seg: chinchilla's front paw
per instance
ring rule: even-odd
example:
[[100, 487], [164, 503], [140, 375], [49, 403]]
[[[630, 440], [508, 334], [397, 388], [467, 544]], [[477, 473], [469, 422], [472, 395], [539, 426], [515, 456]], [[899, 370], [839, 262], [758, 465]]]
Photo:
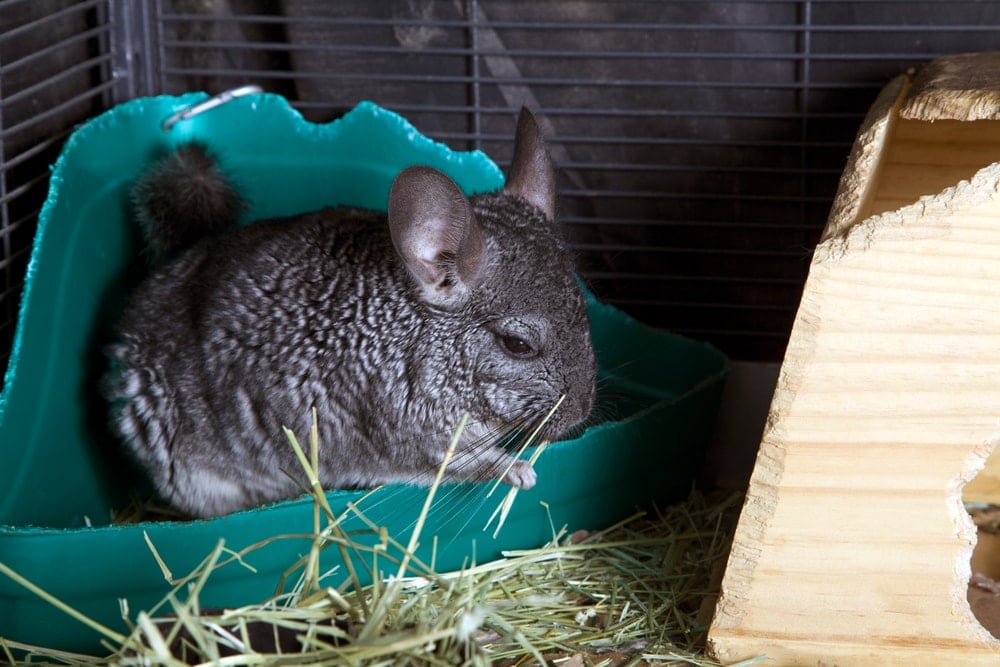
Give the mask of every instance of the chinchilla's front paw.
[[533, 488], [537, 481], [537, 474], [528, 462], [518, 460], [511, 468], [505, 476], [503, 481], [511, 485], [525, 490]]

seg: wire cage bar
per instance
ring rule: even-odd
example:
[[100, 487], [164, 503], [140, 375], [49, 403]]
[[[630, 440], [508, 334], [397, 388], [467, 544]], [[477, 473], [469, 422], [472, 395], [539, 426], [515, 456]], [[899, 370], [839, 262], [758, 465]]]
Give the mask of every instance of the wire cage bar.
[[823, 226], [854, 134], [871, 101], [888, 79], [930, 59], [951, 53], [1000, 49], [1000, 3], [964, 0], [950, 2], [802, 0], [681, 1], [585, 0], [569, 3], [541, 3], [524, 0], [343, 0], [333, 3], [310, 0], [86, 0], [4, 0], [0, 10], [0, 366], [9, 352], [38, 209], [44, 199], [49, 166], [72, 127], [116, 103], [139, 96], [199, 90], [215, 93], [249, 83], [286, 96], [305, 117], [321, 123], [335, 118], [365, 98], [404, 114], [424, 133], [457, 149], [483, 149], [504, 167], [512, 152], [510, 138], [517, 109], [524, 103], [538, 110], [559, 172], [559, 210], [584, 278], [598, 295], [650, 324], [709, 341], [737, 359], [773, 361], [781, 359], [813, 247]]

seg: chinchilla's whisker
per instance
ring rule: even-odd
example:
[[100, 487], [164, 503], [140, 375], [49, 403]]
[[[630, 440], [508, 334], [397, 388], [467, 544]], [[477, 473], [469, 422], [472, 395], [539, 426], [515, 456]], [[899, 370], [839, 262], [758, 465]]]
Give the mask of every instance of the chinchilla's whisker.
[[[460, 470], [464, 466], [475, 466], [476, 461], [487, 454], [500, 443], [511, 444], [516, 438], [516, 434], [523, 432], [538, 422], [542, 418], [525, 415], [511, 421], [504, 426], [490, 430], [466, 448], [466, 462], [453, 460], [449, 469]], [[463, 484], [444, 486], [439, 491], [433, 507], [437, 520], [446, 525], [457, 518], [464, 517], [460, 530], [464, 529], [472, 518], [487, 501], [487, 498], [479, 494], [472, 496], [478, 499], [475, 505], [471, 507], [465, 502], [470, 494], [468, 485]], [[488, 481], [487, 476], [480, 479], [473, 479], [469, 482]]]
[[[506, 420], [504, 424], [487, 430], [463, 447], [463, 457], [451, 459], [448, 469], [460, 477], [464, 476], [462, 471], [468, 468], [475, 469], [478, 463], [497, 447], [502, 446], [512, 454], [523, 448], [527, 439], [545, 420], [545, 414], [526, 413]], [[477, 501], [473, 508], [468, 505], [469, 490], [466, 484], [444, 484], [439, 490], [432, 506], [437, 521], [446, 524], [457, 519], [462, 519], [464, 527], [487, 501], [482, 495], [476, 495]], [[429, 464], [426, 470], [401, 478], [399, 483], [412, 484], [435, 474], [437, 469]], [[368, 511], [393, 501], [393, 493], [380, 493], [372, 498], [367, 506]], [[446, 430], [424, 433], [423, 438], [438, 438], [443, 442], [454, 434]], [[489, 481], [493, 477], [486, 474], [467, 480], [472, 483]], [[411, 521], [406, 530], [414, 528]], [[407, 446], [403, 441], [397, 446]], [[537, 444], [529, 441], [528, 445]]]
[[[464, 466], [475, 466], [476, 460], [488, 454], [489, 450], [503, 444], [510, 453], [522, 452], [526, 447], [539, 445], [538, 433], [554, 410], [548, 410], [544, 412], [525, 413], [507, 420], [505, 425], [488, 430], [466, 447], [466, 461], [452, 461], [449, 469], [456, 470]], [[452, 484], [443, 486], [439, 489], [431, 508], [438, 525], [451, 526], [448, 532], [454, 536], [441, 546], [446, 548], [455, 539], [464, 532], [483, 508], [490, 504], [493, 490], [486, 494], [474, 492], [468, 484]], [[516, 489], [512, 486], [500, 501], [484, 529], [496, 519], [501, 518], [494, 531], [499, 531], [516, 495]], [[412, 530], [416, 524], [414, 519], [403, 528], [404, 532]], [[379, 502], [388, 502], [393, 499], [391, 493], [383, 496]], [[488, 477], [469, 482], [488, 481]], [[455, 521], [461, 522], [452, 526]]]
[[[476, 462], [500, 441], [505, 438], [511, 427], [502, 427], [489, 430], [471, 443], [463, 447], [463, 457], [458, 461], [454, 456], [449, 464], [447, 470], [461, 474], [462, 469], [469, 466], [475, 466]], [[401, 476], [394, 481], [402, 484], [419, 485], [425, 480], [434, 476], [438, 469], [437, 464], [428, 463], [426, 468], [408, 475]], [[426, 431], [412, 440], [429, 441], [438, 441], [444, 446], [454, 435], [454, 430], [443, 429], [436, 431]], [[435, 499], [433, 508], [447, 505], [448, 496], [455, 494], [455, 484], [444, 484]], [[367, 506], [369, 510], [392, 501], [392, 493], [385, 493], [376, 498]], [[392, 447], [412, 447], [412, 442], [400, 440], [393, 443]], [[472, 482], [482, 480], [471, 479]]]
[[[456, 457], [450, 470], [465, 478], [463, 471], [470, 468], [474, 469], [483, 461], [491, 457], [498, 447], [511, 454], [511, 445], [515, 442], [518, 434], [528, 422], [527, 418], [522, 417], [506, 426], [489, 431], [473, 442], [468, 444], [463, 451], [461, 457]], [[469, 481], [483, 481], [494, 478], [492, 472], [483, 471]]]
[[602, 366], [602, 370], [606, 373], [612, 375], [628, 375], [631, 369], [645, 365], [651, 360], [655, 358], [655, 355], [649, 354], [638, 354], [611, 366]]
[[[493, 450], [510, 440], [513, 433], [520, 429], [522, 425], [521, 421], [516, 421], [502, 427], [493, 428], [483, 434], [475, 440], [465, 445], [461, 457], [453, 457], [448, 469], [460, 478], [465, 477], [464, 470], [470, 468], [475, 469], [481, 460], [491, 455]], [[467, 480], [471, 482], [480, 482], [490, 478], [490, 475], [481, 475]]]

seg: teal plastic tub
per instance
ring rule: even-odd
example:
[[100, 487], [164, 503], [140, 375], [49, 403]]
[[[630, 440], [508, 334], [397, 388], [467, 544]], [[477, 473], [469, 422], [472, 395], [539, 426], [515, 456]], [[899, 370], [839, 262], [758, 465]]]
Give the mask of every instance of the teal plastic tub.
[[[159, 602], [170, 589], [146, 539], [176, 576], [192, 571], [221, 541], [235, 551], [279, 535], [312, 533], [313, 502], [304, 497], [211, 520], [111, 525], [111, 512], [149, 488], [106, 429], [107, 410], [95, 388], [106, 364], [102, 352], [127, 293], [145, 271], [136, 231], [126, 216], [128, 186], [154, 156], [190, 139], [206, 142], [249, 194], [254, 218], [288, 215], [339, 203], [384, 209], [391, 180], [402, 167], [427, 163], [449, 174], [468, 194], [500, 188], [504, 175], [484, 154], [454, 152], [424, 137], [402, 117], [365, 102], [332, 124], [309, 124], [282, 98], [264, 93], [242, 97], [164, 129], [164, 119], [207, 98], [202, 94], [141, 99], [121, 105], [85, 124], [70, 137], [53, 171], [49, 196], [40, 217], [12, 355], [0, 404], [0, 564], [105, 626], [124, 632], [119, 599], [127, 599], [131, 617]], [[563, 525], [570, 530], [603, 528], [652, 504], [675, 501], [688, 495], [714, 421], [728, 362], [711, 346], [643, 326], [614, 308], [590, 299], [590, 318], [599, 366], [599, 412], [606, 420], [577, 439], [549, 445], [537, 462], [538, 485], [520, 492], [499, 534], [485, 528], [506, 487], [487, 499], [489, 483], [441, 487], [416, 552], [440, 572], [501, 557], [503, 550], [541, 546]], [[10, 576], [0, 573], [0, 636], [9, 640], [67, 650], [100, 652], [100, 634], [46, 602]], [[200, 598], [203, 606], [234, 606], [259, 602], [273, 595], [284, 572], [309, 548], [308, 538], [277, 539], [245, 556], [256, 573], [235, 562], [214, 572]], [[367, 517], [405, 545], [428, 490], [396, 484], [371, 493], [330, 491], [328, 501], [338, 514], [355, 502]], [[373, 544], [379, 539], [356, 517], [343, 526]], [[323, 570], [338, 567], [338, 555], [327, 549]], [[333, 586], [347, 578], [342, 566], [325, 581]], [[381, 576], [357, 563], [361, 578]]]

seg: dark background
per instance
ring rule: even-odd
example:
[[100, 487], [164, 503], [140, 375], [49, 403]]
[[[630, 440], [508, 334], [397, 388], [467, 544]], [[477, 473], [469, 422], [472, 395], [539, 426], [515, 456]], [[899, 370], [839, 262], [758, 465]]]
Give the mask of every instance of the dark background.
[[516, 111], [529, 103], [541, 114], [560, 173], [560, 209], [584, 276], [597, 294], [647, 323], [710, 341], [737, 360], [780, 361], [808, 267], [858, 125], [877, 92], [889, 79], [940, 55], [1000, 48], [1000, 2], [788, 1], [692, 2], [475, 0], [200, 0], [114, 1], [3, 0], [0, 11], [0, 369], [7, 361], [37, 213], [45, 197], [49, 167], [72, 127], [117, 103], [138, 96], [204, 90], [214, 93], [249, 82], [286, 96], [312, 121], [329, 121], [366, 98], [403, 114], [423, 132], [458, 149], [481, 148], [504, 167], [509, 159]]

